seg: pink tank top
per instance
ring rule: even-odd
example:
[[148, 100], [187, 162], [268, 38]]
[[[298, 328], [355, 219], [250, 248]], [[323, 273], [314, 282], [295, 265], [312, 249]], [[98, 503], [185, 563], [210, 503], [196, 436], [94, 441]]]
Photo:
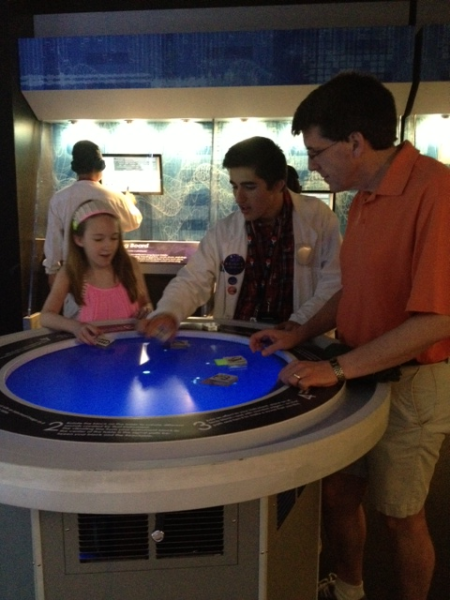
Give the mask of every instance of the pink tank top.
[[131, 302], [124, 286], [120, 283], [111, 288], [104, 289], [93, 286], [85, 282], [83, 297], [85, 304], [80, 307], [77, 319], [82, 322], [88, 322], [109, 320], [124, 319], [134, 317], [138, 309], [138, 302]]

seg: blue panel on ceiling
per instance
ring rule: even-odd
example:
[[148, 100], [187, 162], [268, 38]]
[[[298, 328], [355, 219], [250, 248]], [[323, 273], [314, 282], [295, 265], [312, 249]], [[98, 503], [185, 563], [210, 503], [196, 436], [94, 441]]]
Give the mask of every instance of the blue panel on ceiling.
[[354, 28], [312, 29], [242, 32], [194, 33], [51, 38], [26, 38], [19, 40], [21, 90], [61, 90], [259, 86], [315, 84], [322, 83], [342, 70], [353, 69], [371, 72], [385, 82], [409, 82], [412, 76], [414, 30], [410, 27], [378, 27], [374, 28]]
[[421, 81], [450, 81], [450, 25], [431, 25], [423, 28], [423, 45], [422, 54]]

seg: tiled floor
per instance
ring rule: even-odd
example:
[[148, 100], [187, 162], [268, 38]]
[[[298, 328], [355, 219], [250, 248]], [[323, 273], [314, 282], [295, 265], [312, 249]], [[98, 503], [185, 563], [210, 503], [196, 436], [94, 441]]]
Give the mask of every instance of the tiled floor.
[[[450, 437], [447, 437], [443, 445], [440, 457], [432, 483], [426, 507], [430, 531], [435, 545], [436, 555], [436, 568], [428, 600], [450, 600]], [[402, 600], [396, 596], [392, 568], [392, 562], [386, 537], [382, 529], [378, 525], [378, 521], [375, 512], [368, 510], [368, 535], [366, 547], [365, 570], [365, 587], [368, 600]], [[326, 541], [324, 539], [321, 560], [321, 575], [326, 576], [332, 569], [330, 557], [327, 552]]]

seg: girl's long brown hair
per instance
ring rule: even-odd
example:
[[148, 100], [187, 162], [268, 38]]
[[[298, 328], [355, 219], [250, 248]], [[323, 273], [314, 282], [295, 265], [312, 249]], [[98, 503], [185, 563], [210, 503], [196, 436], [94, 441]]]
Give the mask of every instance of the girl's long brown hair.
[[[83, 291], [85, 280], [85, 276], [89, 268], [89, 264], [83, 247], [79, 246], [75, 243], [74, 237], [84, 237], [87, 222], [92, 218], [99, 215], [93, 215], [80, 223], [76, 229], [71, 231], [69, 238], [68, 253], [67, 259], [65, 265], [70, 285], [70, 291], [73, 295], [76, 303], [80, 305], [84, 304], [83, 297]], [[114, 273], [119, 282], [123, 285], [127, 292], [131, 302], [138, 301], [138, 283], [131, 259], [124, 246], [119, 219], [117, 218], [119, 225], [119, 242], [117, 250], [112, 261], [112, 265]], [[116, 217], [108, 214], [112, 218]]]

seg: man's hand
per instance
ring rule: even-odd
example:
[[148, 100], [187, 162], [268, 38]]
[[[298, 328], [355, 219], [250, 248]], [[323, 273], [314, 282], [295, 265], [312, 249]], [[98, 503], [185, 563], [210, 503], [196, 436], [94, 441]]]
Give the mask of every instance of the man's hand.
[[300, 326], [297, 322], [290, 320], [276, 324], [274, 327], [275, 329], [287, 331], [292, 331], [296, 329]]
[[139, 307], [135, 315], [135, 318], [139, 320], [144, 319], [153, 311], [153, 307], [151, 303], [148, 303], [144, 305], [140, 307]]
[[138, 321], [137, 328], [138, 332], [142, 333], [145, 337], [154, 337], [158, 339], [162, 342], [166, 342], [172, 340], [176, 335], [179, 325], [175, 316], [169, 313], [161, 313], [150, 319], [142, 319]]
[[263, 356], [268, 356], [280, 350], [288, 350], [299, 343], [299, 338], [298, 334], [300, 327], [294, 329], [289, 331], [276, 329], [268, 329], [259, 331], [255, 333], [250, 337], [249, 344], [250, 348], [253, 352], [260, 351]]
[[337, 384], [337, 378], [332, 367], [328, 361], [292, 361], [282, 369], [279, 375], [280, 380], [285, 384], [305, 390], [311, 387], [329, 387]]

